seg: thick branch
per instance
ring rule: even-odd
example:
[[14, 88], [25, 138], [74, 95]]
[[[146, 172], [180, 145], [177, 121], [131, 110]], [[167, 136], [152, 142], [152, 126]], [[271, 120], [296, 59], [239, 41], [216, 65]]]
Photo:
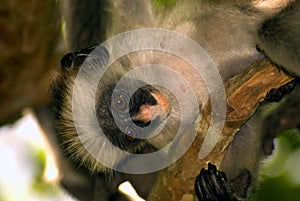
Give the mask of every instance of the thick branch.
[[180, 160], [171, 166], [161, 172], [154, 187], [147, 200], [150, 201], [167, 201], [171, 200], [186, 201], [191, 201], [196, 200], [194, 193], [194, 182], [196, 177], [199, 173], [200, 169], [206, 167], [209, 160], [215, 164], [219, 165], [223, 158], [226, 152], [226, 149], [232, 140], [235, 134], [243, 123], [249, 119], [256, 110], [260, 103], [271, 89], [279, 87], [291, 81], [293, 78], [283, 72], [266, 60], [259, 60], [243, 72], [235, 76], [226, 83], [227, 103], [227, 114], [225, 124], [222, 135], [213, 150], [205, 159], [201, 160], [198, 159], [198, 154], [204, 139], [209, 123], [209, 119], [210, 111], [208, 106], [203, 113], [203, 117], [198, 127], [198, 133], [197, 137], [190, 148]]

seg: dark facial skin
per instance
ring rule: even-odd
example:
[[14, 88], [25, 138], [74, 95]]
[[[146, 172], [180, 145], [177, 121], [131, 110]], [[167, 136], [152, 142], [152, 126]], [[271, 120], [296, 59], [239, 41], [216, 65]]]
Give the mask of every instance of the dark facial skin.
[[[117, 89], [114, 91], [115, 85], [106, 86], [106, 90], [99, 94], [99, 103], [97, 107], [98, 121], [106, 136], [112, 143], [122, 149], [129, 151], [138, 145], [144, 142], [144, 139], [139, 139], [139, 135], [144, 138], [148, 135], [143, 129], [151, 124], [154, 125], [161, 123], [162, 118], [160, 117], [165, 116], [165, 106], [161, 106], [157, 99], [160, 98], [158, 90], [151, 86], [143, 82], [144, 86], [136, 90], [130, 98], [126, 85], [123, 89]], [[128, 80], [126, 83], [130, 84], [136, 82], [142, 82], [137, 80]], [[118, 129], [116, 122], [123, 127]]]

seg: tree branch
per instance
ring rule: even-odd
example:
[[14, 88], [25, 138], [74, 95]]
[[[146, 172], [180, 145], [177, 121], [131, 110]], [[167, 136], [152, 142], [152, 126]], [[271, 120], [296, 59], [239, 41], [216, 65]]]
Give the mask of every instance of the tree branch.
[[199, 160], [198, 158], [198, 154], [204, 139], [209, 123], [210, 110], [209, 105], [203, 111], [203, 117], [199, 124], [196, 138], [192, 145], [181, 159], [171, 166], [161, 171], [153, 188], [147, 200], [150, 201], [167, 201], [171, 200], [190, 201], [196, 200], [194, 192], [194, 185], [195, 179], [201, 169], [202, 168], [206, 167], [209, 161], [219, 166], [227, 150], [226, 149], [241, 126], [245, 122], [251, 117], [258, 107], [260, 103], [271, 89], [282, 86], [294, 79], [294, 78], [280, 70], [275, 66], [271, 64], [267, 59], [257, 61], [243, 72], [235, 76], [226, 82], [225, 86], [227, 95], [227, 115], [223, 132], [218, 142], [210, 154], [205, 159]]

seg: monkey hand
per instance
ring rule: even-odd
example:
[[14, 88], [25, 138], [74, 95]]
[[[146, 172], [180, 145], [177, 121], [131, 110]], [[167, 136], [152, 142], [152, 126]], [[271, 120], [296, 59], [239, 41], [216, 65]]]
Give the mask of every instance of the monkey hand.
[[195, 191], [197, 196], [199, 200], [204, 201], [236, 201], [240, 200], [234, 197], [230, 186], [225, 173], [221, 171], [218, 171], [216, 166], [210, 163], [208, 165], [208, 169], [201, 169], [200, 174], [196, 177], [195, 186]]

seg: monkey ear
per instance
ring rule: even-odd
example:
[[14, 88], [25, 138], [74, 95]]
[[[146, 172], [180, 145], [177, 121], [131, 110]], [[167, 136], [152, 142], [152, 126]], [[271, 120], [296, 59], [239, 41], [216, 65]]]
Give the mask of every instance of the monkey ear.
[[68, 53], [62, 57], [61, 61], [60, 62], [61, 68], [62, 70], [73, 69], [75, 70], [79, 68], [83, 63], [88, 56], [95, 50], [95, 54], [97, 57], [98, 58], [100, 57], [102, 63], [108, 60], [109, 56], [108, 50], [103, 46], [99, 45], [101, 46], [95, 46], [83, 49], [81, 49], [77, 51]]

